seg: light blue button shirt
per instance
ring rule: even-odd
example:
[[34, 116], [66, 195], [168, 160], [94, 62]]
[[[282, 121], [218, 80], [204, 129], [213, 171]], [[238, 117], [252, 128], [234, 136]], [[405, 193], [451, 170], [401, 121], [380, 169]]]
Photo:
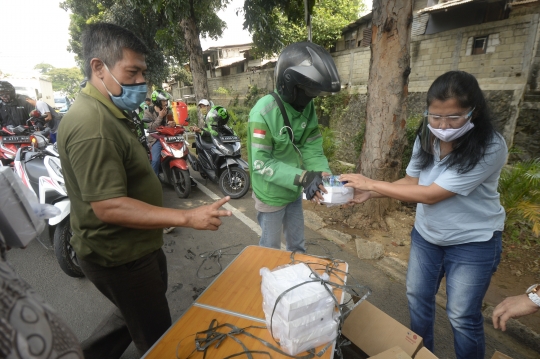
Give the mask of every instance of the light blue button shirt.
[[415, 227], [425, 240], [436, 245], [444, 246], [486, 241], [492, 238], [494, 231], [502, 231], [504, 227], [505, 212], [500, 203], [499, 194], [497, 190], [500, 173], [507, 159], [507, 147], [503, 137], [498, 134], [494, 137], [493, 143], [488, 147], [484, 156], [474, 168], [465, 174], [459, 174], [456, 168], [448, 169], [446, 164], [448, 156], [441, 160], [436, 157], [433, 165], [422, 171], [415, 155], [421, 150], [420, 140], [416, 139], [411, 160], [406, 170], [407, 175], [419, 179], [419, 185], [428, 186], [434, 183], [443, 188], [456, 194], [456, 195], [432, 205], [417, 203]]

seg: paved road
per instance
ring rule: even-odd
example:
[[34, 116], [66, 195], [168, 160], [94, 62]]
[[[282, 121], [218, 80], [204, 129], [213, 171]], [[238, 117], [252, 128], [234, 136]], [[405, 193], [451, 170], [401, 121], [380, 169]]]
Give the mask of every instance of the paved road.
[[[189, 229], [179, 228], [164, 237], [164, 249], [167, 255], [169, 272], [169, 287], [167, 295], [173, 320], [177, 320], [193, 301], [211, 282], [213, 278], [201, 279], [196, 276], [203, 259], [198, 255], [221, 248], [238, 245], [238, 247], [231, 248], [230, 253], [238, 253], [244, 246], [258, 244], [258, 236], [253, 202], [250, 191], [244, 198], [230, 202], [237, 216], [224, 219], [224, 224], [218, 232], [198, 231]], [[98, 292], [88, 280], [71, 278], [65, 275], [58, 266], [52, 250], [47, 250], [38, 241], [33, 241], [26, 250], [13, 250], [8, 253], [8, 259], [24, 279], [54, 307], [74, 331], [80, 340], [85, 339], [111, 307], [110, 303]], [[352, 254], [344, 251], [318, 234], [306, 228], [307, 248], [309, 253], [320, 255], [326, 254], [349, 262], [350, 273], [362, 283], [369, 286], [373, 292], [369, 299], [374, 304], [403, 324], [408, 325], [409, 320], [404, 286], [388, 277], [375, 267], [368, 261], [361, 261]], [[164, 198], [165, 206], [175, 208], [188, 208], [214, 202], [209, 195], [215, 194], [221, 196], [218, 186], [208, 182], [207, 186], [195, 189], [188, 199], [179, 200], [171, 188], [164, 186]], [[532, 352], [507, 340], [506, 336], [499, 332], [487, 331], [487, 358], [491, 358], [495, 349], [509, 355], [515, 359], [538, 357], [538, 353]], [[443, 308], [438, 308], [436, 331], [436, 346], [435, 354], [440, 358], [455, 358], [452, 342], [453, 336]], [[207, 262], [200, 269], [200, 276], [214, 274], [218, 269], [217, 263]], [[121, 358], [127, 359], [138, 358], [132, 345]], [[222, 257], [222, 264], [224, 268], [235, 256], [231, 255]], [[201, 180], [196, 173], [193, 178]]]

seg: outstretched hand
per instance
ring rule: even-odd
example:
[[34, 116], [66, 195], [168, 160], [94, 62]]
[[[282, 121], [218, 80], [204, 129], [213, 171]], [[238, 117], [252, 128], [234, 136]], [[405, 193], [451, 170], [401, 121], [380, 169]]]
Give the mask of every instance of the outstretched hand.
[[495, 329], [500, 329], [505, 332], [506, 329], [506, 322], [511, 318], [515, 318], [534, 313], [540, 309], [540, 307], [530, 300], [526, 294], [516, 296], [508, 297], [495, 307], [492, 316], [493, 325]]
[[364, 191], [356, 189], [354, 191], [354, 197], [347, 204], [349, 205], [360, 204], [365, 202], [371, 198], [371, 194], [370, 191]]
[[202, 230], [217, 230], [222, 223], [220, 217], [228, 216], [232, 215], [231, 211], [218, 209], [230, 200], [229, 195], [209, 205], [201, 206], [189, 211], [190, 215], [189, 221], [187, 226], [195, 229]]
[[375, 181], [371, 179], [360, 174], [343, 174], [339, 177], [341, 181], [345, 181], [349, 182], [344, 185], [346, 187], [351, 187], [356, 190], [369, 191], [371, 190], [370, 185], [372, 185]]

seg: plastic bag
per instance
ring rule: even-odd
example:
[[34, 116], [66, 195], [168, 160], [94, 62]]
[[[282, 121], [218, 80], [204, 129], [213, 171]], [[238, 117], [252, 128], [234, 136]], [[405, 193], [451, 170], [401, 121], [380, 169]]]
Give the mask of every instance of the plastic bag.
[[[338, 324], [335, 318], [335, 304], [331, 293], [333, 287], [323, 285], [312, 273], [311, 269], [304, 263], [284, 266], [271, 271], [267, 268], [263, 268], [259, 271], [262, 277], [261, 290], [263, 297], [263, 310], [265, 314], [268, 329], [273, 335], [275, 340], [279, 342], [282, 350], [291, 355], [295, 355], [308, 349], [327, 343], [336, 338]], [[324, 274], [320, 279], [328, 281], [328, 276]]]

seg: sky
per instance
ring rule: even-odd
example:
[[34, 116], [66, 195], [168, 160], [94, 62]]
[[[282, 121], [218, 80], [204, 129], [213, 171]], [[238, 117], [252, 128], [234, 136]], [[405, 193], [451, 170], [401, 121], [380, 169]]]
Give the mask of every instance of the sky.
[[2, 4], [2, 21], [0, 21], [0, 33], [2, 37], [0, 49], [0, 70], [5, 73], [15, 74], [31, 72], [36, 64], [43, 62], [48, 63], [56, 67], [75, 67], [74, 55], [65, 50], [68, 45], [69, 14], [60, 8], [58, 0], [22, 0], [10, 1], [4, 0]]
[[[69, 36], [68, 30], [70, 21], [68, 13], [59, 7], [60, 0], [2, 0], [2, 20], [0, 24], [1, 43], [0, 50], [0, 71], [14, 75], [32, 74], [35, 65], [41, 63], [47, 63], [59, 68], [76, 66], [73, 53], [67, 51]], [[242, 14], [236, 15], [236, 10], [243, 7], [244, 0], [232, 0], [225, 10], [218, 12], [219, 16], [227, 22], [227, 28], [219, 40], [201, 38], [201, 44], [204, 51], [209, 47], [219, 45], [244, 44], [251, 42], [251, 36], [247, 31], [242, 29], [244, 19]]]
[[[73, 53], [67, 51], [69, 36], [68, 30], [70, 21], [68, 13], [59, 7], [60, 0], [4, 0], [2, 6], [2, 21], [0, 21], [0, 33], [2, 37], [0, 49], [0, 71], [14, 75], [25, 75], [32, 74], [35, 65], [44, 62], [59, 68], [76, 66]], [[242, 30], [243, 16], [237, 18], [235, 11], [243, 6], [243, 0], [232, 0], [226, 9], [218, 15], [227, 21], [227, 28], [219, 41], [201, 38], [201, 43], [203, 50], [209, 47], [217, 45], [241, 44], [251, 42], [251, 37], [247, 31]]]

